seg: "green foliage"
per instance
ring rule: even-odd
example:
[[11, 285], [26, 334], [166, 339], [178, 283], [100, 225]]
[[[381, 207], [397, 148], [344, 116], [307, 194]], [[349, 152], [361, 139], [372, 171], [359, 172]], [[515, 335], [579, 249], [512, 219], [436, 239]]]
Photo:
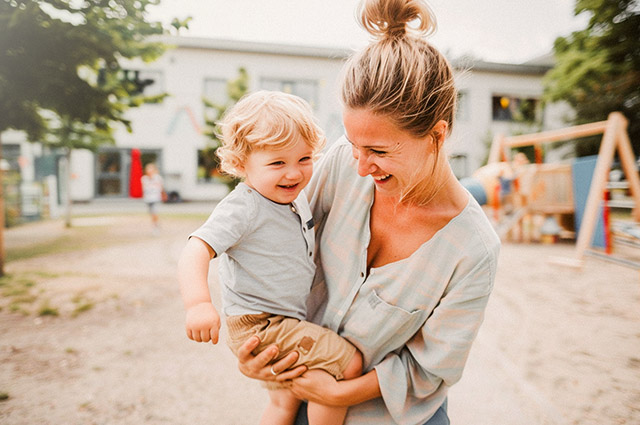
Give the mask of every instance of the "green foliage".
[[[87, 0], [80, 2], [68, 0], [0, 0], [0, 132], [9, 128], [26, 130], [32, 141], [43, 141], [57, 146], [94, 148], [98, 145], [112, 140], [111, 134], [113, 125], [120, 123], [130, 129], [129, 122], [123, 117], [128, 108], [138, 106], [148, 100], [157, 101], [161, 99], [145, 99], [140, 93], [136, 82], [124, 78], [119, 59], [140, 58], [145, 61], [152, 61], [163, 53], [165, 47], [159, 43], [149, 41], [149, 37], [164, 33], [161, 24], [146, 21], [148, 6], [159, 4], [159, 0]], [[44, 138], [49, 126], [53, 130]]]
[[[606, 120], [609, 113], [616, 111], [622, 112], [629, 120], [629, 133], [636, 154], [640, 154], [640, 37], [638, 33], [640, 26], [640, 5], [638, 0], [576, 0], [575, 14], [587, 13], [591, 15], [587, 27], [568, 36], [559, 38], [555, 41], [554, 50], [557, 64], [545, 77], [545, 98], [551, 101], [566, 101], [574, 110], [576, 114], [574, 124]], [[579, 156], [597, 153], [599, 138], [595, 138], [591, 143], [579, 143], [577, 152]]]
[[[249, 78], [248, 74], [244, 68], [239, 68], [237, 78], [228, 81], [226, 89], [228, 100], [223, 104], [218, 104], [207, 99], [203, 99], [205, 107], [205, 118], [206, 128], [204, 134], [210, 138], [211, 142], [207, 149], [203, 152], [204, 160], [204, 168], [203, 172], [208, 176], [215, 172], [219, 172], [219, 160], [215, 152], [221, 146], [220, 131], [218, 121], [223, 117], [225, 112], [236, 103], [248, 92], [249, 82]], [[236, 186], [239, 180], [231, 176], [222, 174], [218, 177], [231, 189]]]

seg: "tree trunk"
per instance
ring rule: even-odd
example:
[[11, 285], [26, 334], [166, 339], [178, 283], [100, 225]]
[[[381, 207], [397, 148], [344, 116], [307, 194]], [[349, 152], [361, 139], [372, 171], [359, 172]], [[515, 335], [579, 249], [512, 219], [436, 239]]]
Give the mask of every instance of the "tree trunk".
[[71, 216], [71, 178], [72, 174], [71, 169], [71, 148], [66, 148], [65, 156], [66, 164], [65, 189], [65, 226], [68, 228], [72, 227]]
[[5, 254], [4, 240], [5, 222], [4, 189], [3, 191], [4, 171], [2, 165], [2, 149], [1, 130], [0, 132], [0, 277], [4, 276]]

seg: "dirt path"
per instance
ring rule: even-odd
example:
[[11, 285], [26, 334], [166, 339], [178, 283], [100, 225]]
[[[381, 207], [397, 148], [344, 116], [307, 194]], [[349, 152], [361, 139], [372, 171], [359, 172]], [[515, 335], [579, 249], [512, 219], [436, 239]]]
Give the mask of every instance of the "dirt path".
[[[203, 218], [166, 218], [160, 236], [152, 236], [145, 215], [81, 219], [71, 231], [63, 231], [59, 222], [40, 223], [7, 231], [7, 250], [20, 255], [6, 265], [12, 281], [0, 287], [0, 392], [8, 398], [0, 403], [0, 424], [256, 424], [267, 397], [261, 387], [236, 371], [235, 360], [224, 345], [214, 347], [187, 341], [182, 327], [183, 313], [175, 280], [176, 262], [186, 236]], [[464, 425], [507, 424], [640, 424], [640, 280], [637, 272], [593, 260], [580, 272], [545, 264], [545, 256], [571, 254], [571, 246], [505, 245], [501, 255], [500, 270], [485, 321], [462, 381], [453, 388], [449, 399], [452, 423]], [[25, 293], [34, 299], [15, 304]], [[58, 316], [37, 315], [45, 310]], [[43, 252], [35, 257], [28, 252]]]

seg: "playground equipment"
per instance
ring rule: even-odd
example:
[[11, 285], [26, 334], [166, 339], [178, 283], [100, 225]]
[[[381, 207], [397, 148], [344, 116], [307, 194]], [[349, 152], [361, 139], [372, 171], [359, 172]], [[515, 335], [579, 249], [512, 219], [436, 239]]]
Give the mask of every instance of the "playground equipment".
[[[555, 262], [577, 267], [582, 266], [584, 255], [591, 255], [632, 267], [640, 269], [640, 261], [631, 260], [615, 255], [611, 241], [619, 241], [633, 247], [640, 248], [640, 228], [637, 224], [640, 219], [640, 182], [636, 162], [627, 131], [628, 120], [619, 112], [614, 112], [604, 121], [533, 134], [508, 137], [499, 136], [494, 139], [490, 152], [488, 165], [475, 172], [472, 179], [483, 188], [487, 206], [500, 238], [516, 233], [520, 239], [528, 239], [527, 229], [534, 227], [531, 222], [532, 217], [541, 217], [547, 224], [555, 219], [558, 223], [575, 222], [577, 237], [575, 255], [571, 258], [554, 259]], [[548, 164], [542, 163], [542, 145], [554, 142], [574, 140], [599, 134], [603, 135], [598, 155], [590, 163], [583, 161], [582, 167], [578, 167], [579, 160], [569, 163]], [[612, 224], [609, 220], [609, 211], [611, 207], [631, 208], [633, 221]], [[616, 150], [626, 182], [608, 182]], [[521, 153], [511, 156], [513, 147], [534, 146], [535, 163], [531, 164], [524, 160]], [[610, 191], [618, 189], [628, 190], [631, 196], [624, 196], [624, 202], [610, 199]], [[604, 243], [594, 245], [594, 236], [601, 227], [604, 232]], [[582, 184], [584, 190], [582, 196], [579, 189]], [[604, 245], [604, 251], [596, 248]], [[586, 162], [586, 176], [583, 170]]]

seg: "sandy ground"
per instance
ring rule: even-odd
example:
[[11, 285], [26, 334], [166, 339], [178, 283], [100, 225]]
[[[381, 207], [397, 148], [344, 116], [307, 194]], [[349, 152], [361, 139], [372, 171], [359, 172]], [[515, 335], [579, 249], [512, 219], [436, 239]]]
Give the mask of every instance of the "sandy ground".
[[[267, 397], [262, 387], [238, 373], [235, 360], [224, 345], [197, 344], [186, 339], [183, 329], [183, 313], [175, 279], [176, 261], [187, 234], [203, 220], [200, 216], [164, 217], [161, 235], [152, 235], [145, 215], [76, 218], [74, 228], [66, 231], [58, 221], [30, 224], [6, 231], [6, 250], [29, 258], [11, 260], [6, 267], [11, 279], [29, 281], [28, 291], [35, 299], [21, 304], [22, 313], [12, 311], [11, 302], [16, 300], [5, 284], [0, 289], [0, 392], [0, 424], [256, 424]], [[449, 410], [453, 425], [640, 424], [640, 272], [591, 258], [580, 271], [548, 263], [548, 256], [572, 256], [574, 245], [503, 245], [496, 283], [482, 328], [461, 381], [450, 391]], [[43, 304], [59, 313], [56, 317], [37, 315]], [[55, 247], [34, 256], [43, 246]], [[216, 284], [212, 281], [212, 293], [217, 296]]]

